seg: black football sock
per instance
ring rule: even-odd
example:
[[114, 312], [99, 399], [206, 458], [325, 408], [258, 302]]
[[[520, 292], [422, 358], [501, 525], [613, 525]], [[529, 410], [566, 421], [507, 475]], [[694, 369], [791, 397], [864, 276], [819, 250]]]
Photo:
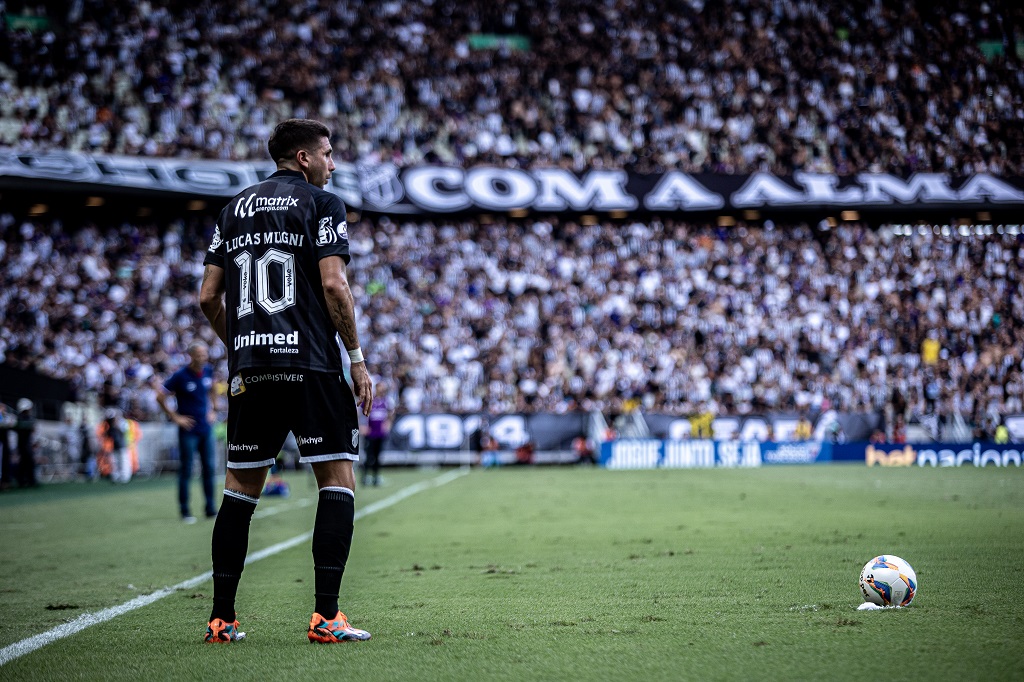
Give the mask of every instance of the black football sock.
[[354, 516], [354, 494], [352, 490], [342, 487], [325, 487], [320, 490], [312, 540], [315, 575], [315, 612], [326, 618], [331, 618], [339, 612], [338, 599], [342, 578], [350, 549], [353, 532]]
[[212, 557], [214, 590], [213, 609], [210, 617], [211, 621], [217, 618], [230, 622], [235, 621], [235, 599], [237, 588], [244, 566], [248, 543], [249, 527], [258, 499], [232, 490], [225, 490], [222, 504], [215, 522], [212, 538]]

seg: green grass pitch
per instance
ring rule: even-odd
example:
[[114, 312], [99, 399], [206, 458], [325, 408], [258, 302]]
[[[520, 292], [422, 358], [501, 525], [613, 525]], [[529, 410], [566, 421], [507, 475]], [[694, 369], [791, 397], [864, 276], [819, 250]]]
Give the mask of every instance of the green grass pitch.
[[[46, 645], [0, 667], [0, 680], [64, 679], [645, 680], [1023, 679], [1024, 675], [1024, 473], [1018, 469], [887, 469], [836, 465], [735, 470], [616, 471], [558, 468], [476, 470], [361, 517], [342, 588], [342, 607], [355, 625], [373, 632], [371, 642], [329, 646], [309, 644], [304, 636], [312, 605], [312, 563], [308, 541], [247, 566], [239, 592], [239, 619], [249, 638], [237, 645], [213, 646], [200, 642], [211, 603], [208, 581]], [[166, 478], [123, 486], [70, 484], [0, 494], [0, 650], [74, 619], [208, 572], [211, 521], [185, 526], [176, 519], [175, 482]], [[858, 613], [857, 579], [863, 563], [880, 552], [898, 554], [915, 566], [921, 588], [911, 608]], [[250, 553], [311, 530], [316, 490], [308, 474], [292, 473], [292, 497], [263, 499], [252, 526]], [[357, 491], [357, 510], [443, 472], [404, 470], [386, 472], [388, 486]]]

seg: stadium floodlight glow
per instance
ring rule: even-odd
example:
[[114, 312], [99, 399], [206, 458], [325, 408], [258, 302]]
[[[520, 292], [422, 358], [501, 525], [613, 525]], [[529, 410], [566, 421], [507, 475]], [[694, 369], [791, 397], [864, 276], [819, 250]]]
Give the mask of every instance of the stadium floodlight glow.
[[28, 216], [35, 216], [42, 215], [48, 212], [49, 208], [47, 204], [33, 204], [28, 211]]
[[841, 212], [841, 217], [843, 221], [858, 221], [860, 218], [859, 212], [855, 210], [846, 210]]
[[99, 196], [91, 196], [87, 198], [85, 204], [88, 207], [96, 207], [103, 206], [105, 202], [104, 198]]
[[188, 211], [200, 211], [206, 209], [206, 202], [202, 200], [193, 200], [189, 201], [186, 207]]

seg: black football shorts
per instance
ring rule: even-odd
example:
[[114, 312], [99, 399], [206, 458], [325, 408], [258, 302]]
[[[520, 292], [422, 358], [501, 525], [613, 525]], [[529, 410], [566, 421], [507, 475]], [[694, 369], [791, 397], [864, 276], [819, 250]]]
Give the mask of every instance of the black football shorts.
[[273, 465], [289, 432], [294, 433], [300, 454], [300, 463], [311, 463], [334, 460], [359, 460], [359, 425], [355, 401], [351, 390], [341, 374], [308, 371], [303, 369], [268, 368], [242, 370], [231, 378], [229, 389], [229, 407], [227, 427], [227, 467], [232, 468], [255, 468]]

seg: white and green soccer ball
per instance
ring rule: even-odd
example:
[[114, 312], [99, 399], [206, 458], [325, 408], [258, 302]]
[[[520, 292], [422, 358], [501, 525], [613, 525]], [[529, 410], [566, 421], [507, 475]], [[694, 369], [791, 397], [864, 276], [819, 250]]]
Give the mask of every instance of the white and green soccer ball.
[[900, 607], [909, 605], [915, 597], [918, 587], [916, 574], [911, 566], [902, 558], [892, 555], [880, 555], [867, 562], [861, 571], [859, 585], [865, 602], [874, 604], [881, 607]]

